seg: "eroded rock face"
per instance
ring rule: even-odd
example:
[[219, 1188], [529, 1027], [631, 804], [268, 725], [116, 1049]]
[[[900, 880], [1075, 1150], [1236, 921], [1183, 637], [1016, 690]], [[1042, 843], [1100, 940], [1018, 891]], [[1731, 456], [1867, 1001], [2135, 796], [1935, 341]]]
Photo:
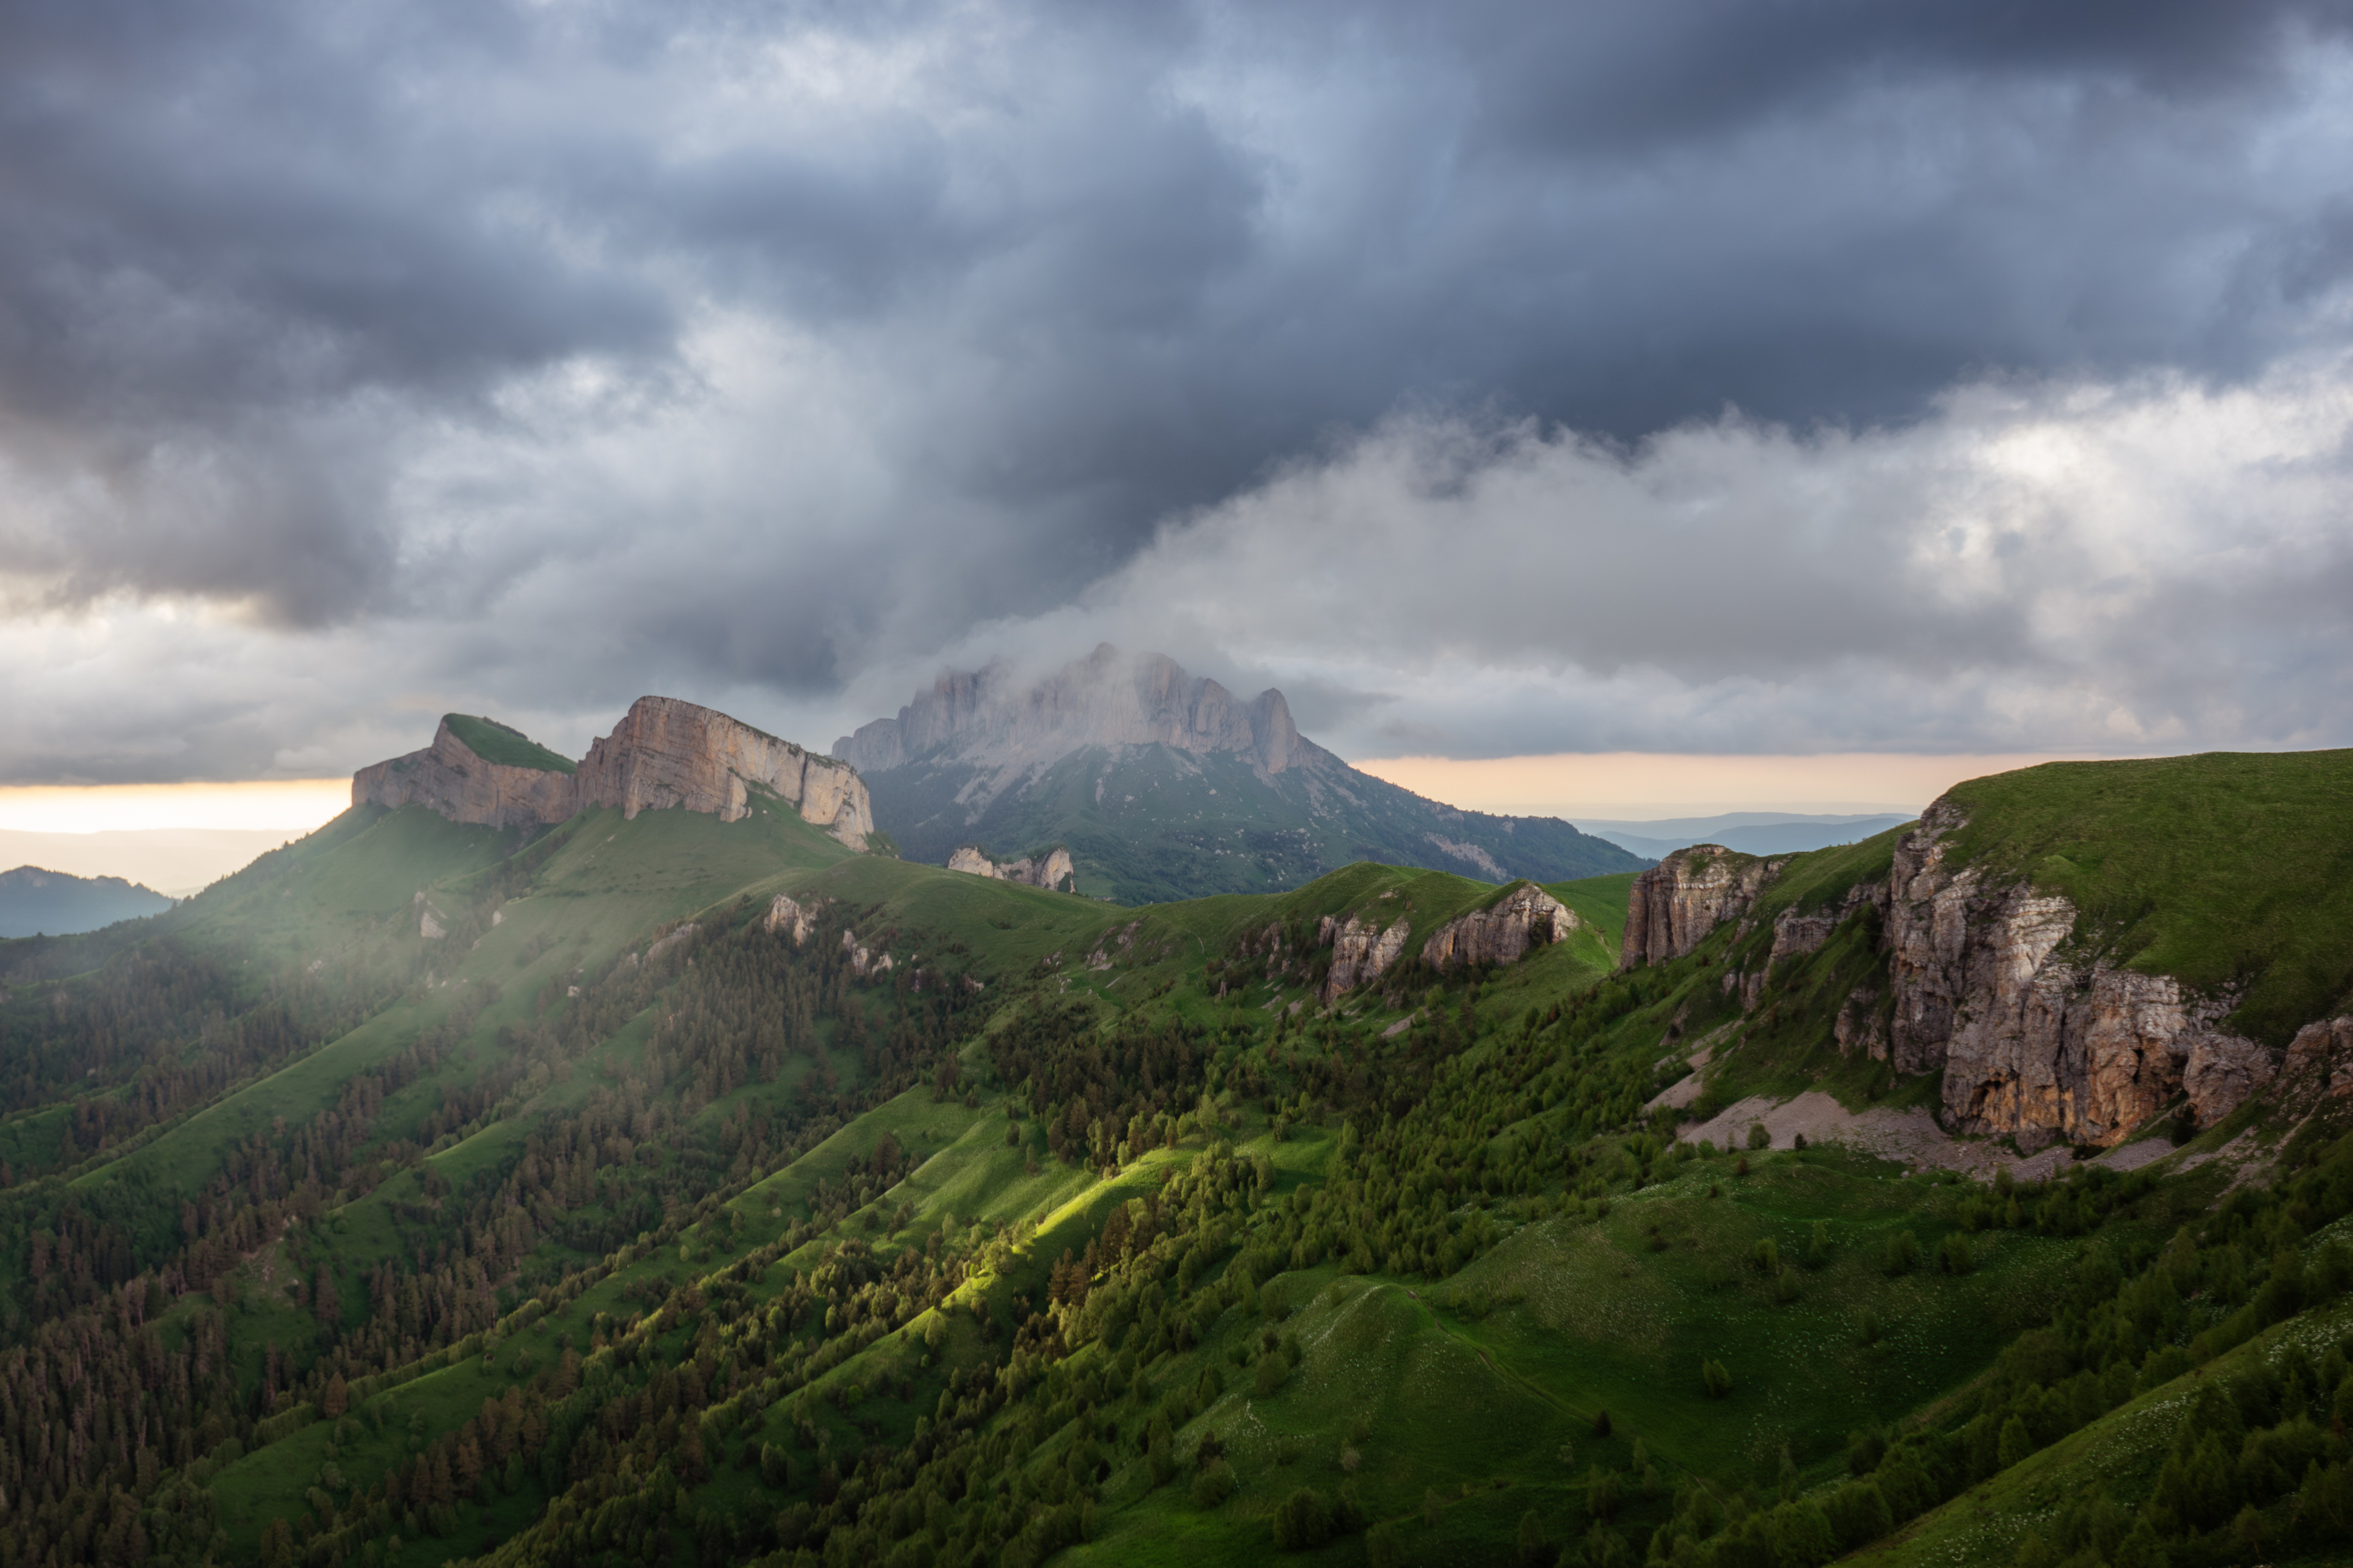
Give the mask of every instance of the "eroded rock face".
[[797, 946], [803, 945], [815, 929], [819, 914], [819, 905], [815, 903], [806, 906], [787, 896], [779, 894], [776, 897], [764, 921], [764, 929], [769, 932], [786, 935]]
[[1440, 969], [1483, 962], [1500, 964], [1514, 963], [1532, 948], [1566, 938], [1580, 923], [1573, 911], [1533, 884], [1523, 884], [1493, 907], [1460, 917], [1434, 932], [1424, 945], [1423, 958], [1433, 966]]
[[1060, 846], [1034, 859], [1028, 858], [1004, 862], [997, 861], [979, 847], [967, 845], [955, 849], [946, 863], [947, 869], [1056, 890], [1075, 892], [1075, 868], [1068, 850]]
[[2353, 1096], [2353, 1015], [2308, 1024], [2300, 1029], [2291, 1043], [2283, 1064], [2282, 1077], [2306, 1081], [2313, 1093], [2336, 1098]]
[[2114, 1144], [2184, 1089], [2201, 1125], [2225, 1116], [2277, 1071], [2273, 1052], [2219, 1027], [2227, 1002], [2187, 996], [2174, 977], [2117, 969], [2102, 961], [2083, 966], [2059, 955], [2078, 918], [2070, 900], [2027, 886], [1985, 887], [1978, 868], [1946, 866], [1947, 837], [1963, 822], [1959, 809], [1939, 802], [1899, 844], [1891, 877], [1887, 934], [1894, 1008], [1890, 1031], [1892, 1060], [1905, 1073], [1944, 1070], [1944, 1117], [1953, 1131], [1987, 1133], [2047, 1131], [2082, 1143]]
[[616, 805], [632, 819], [642, 809], [681, 807], [735, 821], [749, 816], [754, 790], [770, 791], [849, 847], [862, 849], [874, 826], [866, 786], [849, 765], [764, 733], [724, 714], [678, 700], [650, 696], [638, 699], [612, 734], [593, 743], [588, 756], [573, 773], [488, 763], [467, 747], [443, 721], [427, 749], [360, 769], [353, 776], [353, 803], [426, 806], [454, 821], [509, 827], [561, 822], [589, 805]]
[[1637, 877], [1632, 885], [1620, 967], [1629, 969], [1688, 954], [1719, 925], [1743, 916], [1786, 861], [1757, 859], [1715, 845], [1697, 845], [1675, 851]]
[[353, 776], [353, 805], [377, 804], [395, 808], [418, 803], [455, 822], [489, 825], [503, 829], [565, 821], [578, 807], [575, 776], [565, 773], [492, 763], [481, 758], [457, 737], [444, 720], [428, 748], [363, 768]]
[[748, 816], [753, 789], [762, 788], [797, 806], [803, 819], [823, 827], [852, 848], [862, 848], [874, 826], [865, 784], [848, 764], [815, 754], [712, 710], [674, 699], [649, 696], [638, 699], [612, 734], [593, 743], [577, 773], [580, 805], [616, 806], [632, 819], [640, 810], [677, 807], [716, 815], [727, 822]]
[[1352, 915], [1345, 923], [1326, 915], [1319, 924], [1318, 943], [1331, 945], [1335, 954], [1321, 994], [1327, 1004], [1353, 987], [1378, 977], [1399, 957], [1410, 933], [1409, 921], [1402, 915], [1384, 930], [1376, 919]]
[[888, 952], [877, 954], [857, 942], [854, 931], [846, 928], [842, 932], [841, 949], [849, 956], [850, 966], [854, 973], [862, 978], [877, 977], [889, 973], [894, 968], [895, 961]]

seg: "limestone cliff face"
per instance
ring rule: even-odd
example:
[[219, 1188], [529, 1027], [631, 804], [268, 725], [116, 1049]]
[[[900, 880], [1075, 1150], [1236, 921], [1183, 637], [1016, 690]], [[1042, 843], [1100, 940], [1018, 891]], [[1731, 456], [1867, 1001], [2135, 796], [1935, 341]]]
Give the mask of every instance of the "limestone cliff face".
[[803, 819], [818, 825], [853, 848], [862, 848], [874, 826], [866, 787], [851, 767], [769, 735], [714, 710], [674, 699], [649, 696], [639, 699], [610, 735], [593, 743], [577, 773], [580, 805], [619, 807], [631, 819], [642, 809], [681, 807], [737, 821], [749, 815], [753, 788], [763, 788], [797, 805]]
[[805, 905], [786, 895], [780, 894], [776, 896], [763, 924], [768, 932], [784, 935], [797, 947], [803, 945], [815, 930], [821, 912], [822, 900]]
[[978, 846], [962, 846], [954, 851], [946, 863], [947, 869], [1055, 890], [1076, 891], [1074, 865], [1066, 848], [1059, 846], [1034, 860], [1028, 858], [1004, 862], [997, 861]]
[[1514, 963], [1531, 949], [1566, 938], [1580, 923], [1573, 911], [1533, 884], [1523, 884], [1493, 907], [1460, 917], [1433, 932], [1423, 947], [1424, 961], [1440, 969], [1478, 963]]
[[672, 698], [640, 698], [609, 736], [596, 742], [575, 773], [488, 763], [465, 745], [444, 721], [428, 749], [364, 768], [353, 775], [353, 804], [422, 805], [452, 820], [509, 827], [561, 822], [589, 805], [617, 806], [632, 818], [642, 809], [681, 807], [735, 821], [748, 816], [754, 789], [770, 791], [852, 848], [863, 848], [874, 824], [866, 786], [850, 766], [762, 732], [726, 715]]
[[1785, 861], [1757, 859], [1715, 845], [1696, 845], [1676, 851], [1635, 878], [1619, 967], [1628, 969], [1689, 954], [1717, 925], [1744, 916]]
[[2278, 1070], [2274, 1052], [2220, 1028], [2228, 1002], [2186, 995], [2175, 978], [2072, 961], [2060, 953], [2078, 914], [2069, 900], [2025, 885], [1988, 886], [1978, 868], [1947, 866], [1948, 836], [1964, 821], [1959, 808], [1939, 802], [1899, 844], [1891, 875], [1887, 933], [1894, 1006], [1889, 1045], [1895, 1066], [1905, 1073], [1942, 1070], [1945, 1121], [1954, 1131], [1991, 1133], [2046, 1130], [2077, 1142], [2114, 1144], [2183, 1090], [2201, 1125], [2228, 1114]]
[[1410, 933], [1410, 921], [1401, 915], [1384, 930], [1377, 919], [1355, 914], [1343, 923], [1327, 915], [1319, 922], [1318, 943], [1330, 945], [1335, 952], [1321, 995], [1328, 1003], [1354, 986], [1376, 979], [1398, 959]]
[[490, 825], [502, 829], [564, 821], [579, 807], [575, 777], [565, 773], [492, 763], [481, 758], [459, 740], [445, 719], [428, 748], [361, 769], [353, 779], [353, 805], [376, 804], [395, 808], [418, 803], [456, 822]]

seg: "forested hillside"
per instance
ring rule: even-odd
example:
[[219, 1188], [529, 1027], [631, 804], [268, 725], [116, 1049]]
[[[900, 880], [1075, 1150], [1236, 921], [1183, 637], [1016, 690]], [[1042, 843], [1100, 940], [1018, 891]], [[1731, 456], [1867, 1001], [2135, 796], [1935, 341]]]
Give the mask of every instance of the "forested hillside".
[[[1128, 909], [856, 852], [770, 802], [745, 818], [591, 809], [554, 827], [506, 832], [364, 806], [125, 938], [0, 944], [0, 1563], [965, 1563], [1243, 1562], [1767, 1564], [1873, 1560], [2076, 1565], [2331, 1561], [2353, 1518], [2345, 1421], [2353, 1415], [2353, 1104], [2317, 1057], [2209, 1124], [2168, 1112], [2105, 1145], [1948, 1138], [1926, 1121], [1941, 1085], [1841, 1031], [1841, 1009], [1889, 974], [1881, 886], [1899, 837], [1782, 862], [1749, 918], [1621, 968], [1631, 877], [1504, 889], [1433, 872], [1358, 864], [1295, 889]], [[1809, 1093], [1847, 1120], [1839, 1137], [1774, 1136], [1765, 1107]]]

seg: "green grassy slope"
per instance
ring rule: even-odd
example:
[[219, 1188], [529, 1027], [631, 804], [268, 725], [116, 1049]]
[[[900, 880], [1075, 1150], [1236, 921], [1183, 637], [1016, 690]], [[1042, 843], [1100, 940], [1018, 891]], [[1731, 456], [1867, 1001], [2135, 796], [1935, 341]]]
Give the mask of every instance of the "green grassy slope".
[[575, 770], [575, 763], [536, 742], [512, 727], [491, 719], [453, 713], [443, 716], [442, 722], [448, 725], [459, 740], [485, 761], [497, 764], [572, 774]]
[[1954, 853], [1993, 877], [2030, 877], [2037, 886], [2066, 894], [2083, 913], [2074, 940], [2083, 950], [2138, 969], [2173, 974], [2203, 993], [2244, 988], [2232, 1022], [2253, 1037], [2282, 1045], [2296, 1026], [2353, 994], [2353, 750], [2276, 754], [2219, 753], [2145, 761], [2051, 764], [1967, 782], [1947, 795], [1970, 816]]
[[[2298, 1121], [2257, 1106], [2152, 1170], [1993, 1186], [1914, 1174], [1836, 1147], [1754, 1152], [1689, 1146], [1645, 1108], [1703, 1036], [1720, 1042], [1711, 1096], [1823, 1086], [1856, 1106], [1924, 1092], [1828, 1043], [1831, 1016], [1884, 966], [1864, 914], [1777, 972], [1750, 1016], [1721, 981], [1760, 962], [1775, 910], [1831, 906], [1887, 868], [1894, 836], [1793, 859], [1751, 931], [1727, 927], [1683, 961], [1617, 974], [1628, 876], [1552, 883], [1587, 928], [1505, 968], [1437, 971], [1420, 959], [1430, 934], [1507, 891], [1449, 873], [1357, 863], [1294, 888], [1127, 909], [847, 850], [785, 810], [731, 824], [678, 812], [590, 813], [537, 837], [459, 828], [420, 812], [359, 811], [218, 889], [173, 929], [232, 997], [277, 1007], [307, 987], [372, 998], [365, 1017], [302, 1037], [192, 1110], [0, 1194], [0, 1281], [29, 1344], [185, 1347], [221, 1381], [102, 1483], [129, 1502], [153, 1562], [452, 1563], [1258, 1563], [1322, 1517], [1321, 1563], [1816, 1563], [1854, 1549], [1908, 1563], [2012, 1563], [2031, 1530], [2079, 1568], [2152, 1560], [2070, 1500], [2105, 1494], [2175, 1562], [2306, 1561], [2353, 1455], [2322, 1416], [2353, 1405], [2342, 1295], [2353, 1280], [2353, 1101]], [[2179, 1434], [2203, 1383], [2243, 1406], [2229, 1482], [2183, 1505]], [[1327, 1003], [1322, 926], [1352, 919], [1409, 933], [1394, 968]], [[779, 894], [819, 914], [800, 947], [763, 926]], [[120, 1081], [124, 1100], [154, 1091], [152, 1063]]]

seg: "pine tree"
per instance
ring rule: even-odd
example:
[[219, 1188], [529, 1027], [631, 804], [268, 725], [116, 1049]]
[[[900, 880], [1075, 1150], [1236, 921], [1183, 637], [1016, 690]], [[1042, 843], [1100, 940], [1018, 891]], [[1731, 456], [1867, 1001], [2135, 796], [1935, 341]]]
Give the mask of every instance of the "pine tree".
[[2034, 1452], [2035, 1446], [2026, 1423], [2021, 1415], [2012, 1413], [2000, 1426], [1997, 1454], [2000, 1466], [2005, 1469], [2023, 1460]]

